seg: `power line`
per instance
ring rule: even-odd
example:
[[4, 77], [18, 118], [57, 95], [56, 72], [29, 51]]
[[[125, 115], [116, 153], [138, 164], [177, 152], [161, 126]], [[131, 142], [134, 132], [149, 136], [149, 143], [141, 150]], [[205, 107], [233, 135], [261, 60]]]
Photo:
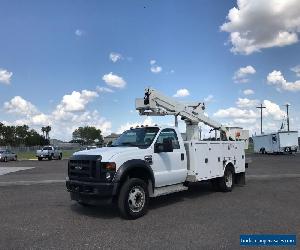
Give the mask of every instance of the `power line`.
[[265, 107], [266, 109], [265, 105], [264, 107], [262, 103], [259, 107], [255, 107], [259, 109], [260, 109], [261, 117], [261, 134], [263, 134], [262, 125], [262, 112]]
[[290, 131], [289, 122], [289, 108], [290, 104], [286, 103], [284, 106], [286, 107], [287, 123], [287, 131]]

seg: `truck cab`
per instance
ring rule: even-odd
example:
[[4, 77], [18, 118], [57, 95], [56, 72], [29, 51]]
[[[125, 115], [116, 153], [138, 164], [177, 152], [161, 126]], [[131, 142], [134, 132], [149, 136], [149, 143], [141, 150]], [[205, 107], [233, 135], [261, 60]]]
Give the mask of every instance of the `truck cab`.
[[147, 187], [147, 196], [153, 196], [155, 188], [181, 183], [185, 181], [187, 177], [187, 166], [186, 153], [183, 140], [180, 134], [176, 128], [164, 126], [160, 127], [156, 126], [147, 127], [142, 127], [132, 128], [126, 131], [108, 147], [99, 148], [86, 151], [80, 151], [73, 154], [69, 161], [68, 168], [67, 188], [71, 195], [71, 199], [76, 200], [81, 204], [110, 202], [118, 195], [123, 184], [130, 178], [142, 180]]

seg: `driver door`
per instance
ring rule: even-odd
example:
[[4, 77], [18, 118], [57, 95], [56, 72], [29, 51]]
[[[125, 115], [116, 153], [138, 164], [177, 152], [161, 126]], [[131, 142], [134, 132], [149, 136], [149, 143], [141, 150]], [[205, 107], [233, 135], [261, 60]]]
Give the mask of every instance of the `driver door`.
[[172, 140], [172, 144], [173, 152], [157, 152], [156, 153], [154, 149], [152, 168], [155, 176], [155, 187], [160, 187], [184, 182], [186, 178], [187, 174], [187, 168], [185, 156], [185, 150], [183, 144], [181, 147], [178, 139], [177, 134], [175, 130], [170, 128], [162, 130], [159, 135], [154, 145], [154, 148], [159, 147], [163, 144], [164, 140]]

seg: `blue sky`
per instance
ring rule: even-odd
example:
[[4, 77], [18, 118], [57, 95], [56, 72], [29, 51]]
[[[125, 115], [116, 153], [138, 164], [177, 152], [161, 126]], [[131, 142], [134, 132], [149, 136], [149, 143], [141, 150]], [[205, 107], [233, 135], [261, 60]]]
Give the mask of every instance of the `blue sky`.
[[9, 124], [17, 124], [26, 123], [36, 129], [49, 124], [53, 127], [52, 137], [69, 140], [75, 127], [86, 125], [94, 125], [102, 129], [104, 133], [117, 132], [135, 123], [170, 123], [171, 119], [146, 119], [138, 116], [134, 110], [134, 98], [143, 96], [144, 87], [151, 86], [170, 96], [175, 95], [178, 90], [185, 89], [177, 99], [182, 101], [199, 100], [207, 100], [207, 113], [215, 119], [230, 125], [239, 125], [249, 129], [254, 133], [259, 130], [259, 117], [255, 106], [261, 102], [268, 106], [265, 115], [265, 129], [271, 131], [279, 128], [284, 116], [284, 104], [288, 101], [291, 105], [292, 129], [299, 129], [300, 109], [299, 92], [300, 86], [300, 46], [298, 39], [300, 28], [300, 12], [296, 0], [289, 0], [280, 4], [274, 0], [243, 0], [238, 3], [234, 1], [135, 1], [1, 1], [0, 18], [1, 27], [0, 36], [0, 121]]

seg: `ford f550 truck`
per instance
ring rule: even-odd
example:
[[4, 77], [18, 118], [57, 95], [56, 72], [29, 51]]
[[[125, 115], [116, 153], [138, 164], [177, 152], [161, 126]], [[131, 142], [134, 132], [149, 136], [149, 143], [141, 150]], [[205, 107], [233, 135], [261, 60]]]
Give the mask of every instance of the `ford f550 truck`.
[[[67, 189], [70, 193], [72, 199], [83, 205], [111, 202], [116, 203], [122, 216], [128, 219], [134, 219], [144, 215], [147, 210], [149, 198], [187, 190], [189, 183], [207, 180], [211, 180], [215, 188], [226, 192], [231, 191], [235, 183], [245, 184], [245, 140], [237, 137], [235, 141], [230, 141], [226, 139], [227, 128], [211, 120], [203, 114], [204, 106], [197, 104], [184, 106], [152, 89], [146, 89], [144, 100], [137, 99], [136, 107], [140, 114], [155, 115], [179, 115], [185, 120], [187, 127], [187, 141], [183, 140], [177, 128], [169, 126], [145, 126], [133, 128], [126, 131], [109, 147], [77, 152], [70, 159], [68, 165], [68, 176], [66, 182]], [[197, 123], [201, 121], [220, 131], [220, 137], [210, 141], [202, 141], [198, 139]]]

